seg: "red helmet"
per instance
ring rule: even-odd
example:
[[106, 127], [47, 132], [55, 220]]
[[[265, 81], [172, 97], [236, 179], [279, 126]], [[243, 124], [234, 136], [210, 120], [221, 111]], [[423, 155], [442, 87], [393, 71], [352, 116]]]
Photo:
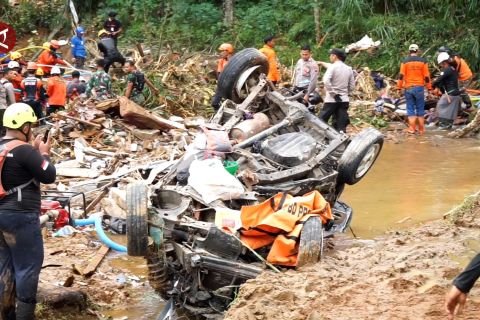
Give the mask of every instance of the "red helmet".
[[224, 44], [221, 44], [218, 50], [221, 51], [226, 51], [230, 54], [232, 54], [234, 52], [234, 48], [231, 44], [227, 43], [222, 43]]
[[58, 49], [60, 46], [59, 42], [56, 40], [51, 40], [50, 42], [50, 46], [53, 48]]
[[38, 68], [37, 64], [34, 62], [28, 62], [27, 65], [27, 70], [37, 70]]

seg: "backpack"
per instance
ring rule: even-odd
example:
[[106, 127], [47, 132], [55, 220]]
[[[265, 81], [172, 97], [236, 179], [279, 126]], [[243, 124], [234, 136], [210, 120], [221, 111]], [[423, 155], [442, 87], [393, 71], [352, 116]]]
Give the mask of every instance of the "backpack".
[[0, 146], [0, 199], [2, 199], [6, 196], [18, 192], [18, 199], [19, 203], [22, 199], [21, 190], [35, 181], [32, 179], [25, 183], [13, 188], [9, 190], [5, 190], [2, 183], [1, 178], [1, 173], [6, 159], [11, 151], [17, 147], [27, 144], [26, 142], [18, 140], [14, 140], [6, 143]]
[[136, 71], [135, 74], [135, 82], [134, 86], [135, 90], [139, 93], [143, 92], [145, 85], [145, 78], [144, 74], [138, 71]]

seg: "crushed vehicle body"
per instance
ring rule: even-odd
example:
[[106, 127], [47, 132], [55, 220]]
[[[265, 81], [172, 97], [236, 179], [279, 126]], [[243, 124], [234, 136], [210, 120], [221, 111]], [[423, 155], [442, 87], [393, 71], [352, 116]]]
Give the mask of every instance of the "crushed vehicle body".
[[[269, 68], [265, 58], [257, 49], [247, 48], [234, 55], [219, 78], [219, 92], [227, 99], [178, 162], [170, 162], [157, 170], [153, 169], [148, 180], [130, 185], [127, 190], [127, 225], [128, 251], [130, 255], [147, 257], [150, 284], [167, 300], [173, 301], [189, 313], [208, 319], [219, 319], [233, 300], [240, 285], [267, 269], [278, 270], [277, 267], [298, 267], [320, 261], [323, 250], [323, 239], [348, 229], [352, 216], [352, 208], [338, 200], [346, 184], [352, 185], [361, 180], [373, 165], [381, 150], [383, 143], [383, 135], [371, 127], [352, 137], [338, 132], [315, 115], [287, 89], [277, 89], [264, 77]], [[263, 220], [251, 225], [248, 230], [258, 231], [261, 237], [248, 242], [247, 237], [255, 233], [248, 233], [245, 225], [248, 218], [257, 218], [255, 209], [265, 207]], [[164, 319], [174, 319], [173, 312], [164, 312]]]

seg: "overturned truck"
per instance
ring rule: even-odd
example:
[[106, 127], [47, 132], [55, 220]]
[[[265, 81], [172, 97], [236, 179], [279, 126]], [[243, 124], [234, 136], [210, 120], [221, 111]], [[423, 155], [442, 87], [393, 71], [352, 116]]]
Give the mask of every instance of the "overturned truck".
[[[280, 211], [287, 194], [290, 202], [304, 195], [320, 194], [323, 202], [321, 209], [300, 211], [306, 219], [293, 221], [295, 225], [302, 224], [299, 237], [291, 237], [295, 242], [290, 253], [294, 263], [277, 263], [284, 266], [295, 267], [320, 261], [323, 250], [323, 239], [348, 228], [352, 217], [352, 208], [339, 200], [345, 185], [358, 183], [372, 167], [382, 148], [384, 136], [374, 128], [365, 129], [353, 137], [338, 132], [322, 121], [303, 104], [297, 101], [298, 96], [285, 89], [277, 89], [265, 78], [269, 68], [265, 58], [257, 49], [247, 48], [232, 57], [219, 79], [219, 92], [227, 99], [179, 161], [166, 163], [153, 169], [147, 181], [130, 185], [127, 190], [128, 213], [127, 218], [128, 251], [130, 255], [146, 257], [148, 263], [150, 284], [166, 299], [171, 299], [169, 306], [176, 305], [201, 318], [220, 319], [234, 298], [240, 285], [247, 280], [255, 277], [266, 268], [276, 269], [269, 261], [272, 242], [266, 241], [264, 246], [252, 246], [243, 240], [245, 208], [251, 208], [271, 199], [278, 199], [271, 212]], [[279, 228], [257, 229], [267, 237], [286, 236], [289, 231]], [[173, 313], [167, 309], [162, 317], [167, 320]]]

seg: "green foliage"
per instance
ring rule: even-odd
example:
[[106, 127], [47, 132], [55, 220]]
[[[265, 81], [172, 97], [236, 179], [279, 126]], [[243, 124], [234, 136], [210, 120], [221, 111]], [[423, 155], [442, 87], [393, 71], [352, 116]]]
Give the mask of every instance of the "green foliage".
[[51, 29], [64, 23], [64, 19], [58, 17], [62, 17], [65, 1], [57, 0], [53, 0], [51, 1], [47, 1], [39, 5], [33, 1], [21, 1], [19, 5], [13, 7], [8, 5], [8, 1], [4, 1], [0, 2], [0, 20], [10, 24], [14, 29], [17, 35], [21, 36], [39, 28], [49, 28]]

